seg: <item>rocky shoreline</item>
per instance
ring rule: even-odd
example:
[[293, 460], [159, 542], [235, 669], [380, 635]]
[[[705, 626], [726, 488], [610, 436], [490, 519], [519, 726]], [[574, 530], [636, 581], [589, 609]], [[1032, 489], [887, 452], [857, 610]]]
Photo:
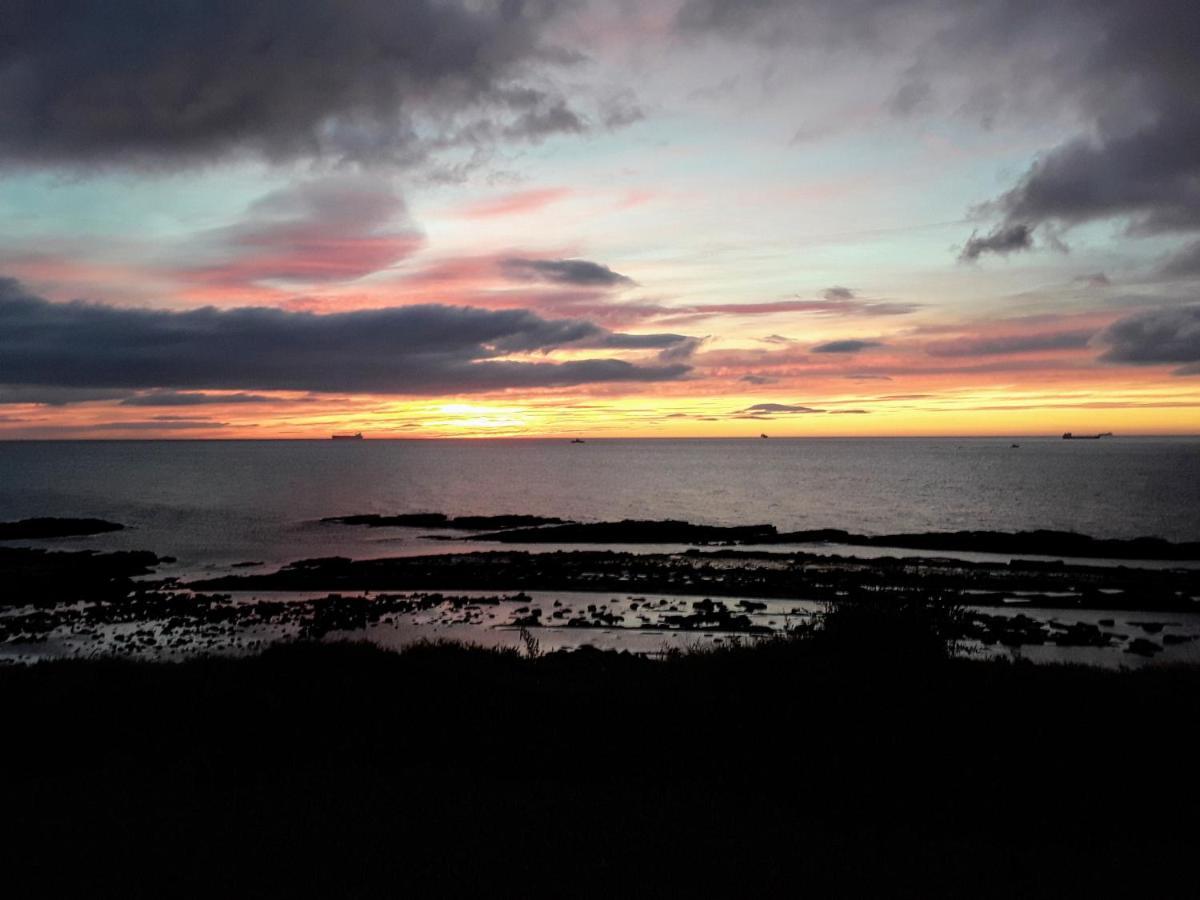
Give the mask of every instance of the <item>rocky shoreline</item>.
[[1173, 542], [1161, 538], [1101, 539], [1073, 532], [1042, 529], [1015, 532], [985, 531], [925, 532], [869, 535], [831, 528], [780, 532], [773, 524], [722, 526], [696, 524], [678, 520], [624, 520], [612, 522], [575, 522], [552, 517], [513, 515], [451, 517], [442, 513], [420, 513], [385, 515], [371, 513], [323, 518], [321, 523], [373, 527], [429, 528], [475, 532], [458, 538], [465, 541], [526, 544], [711, 544], [730, 545], [821, 544], [902, 549], [1125, 560], [1200, 561], [1200, 542]]
[[539, 553], [517, 550], [358, 560], [337, 557], [297, 561], [270, 573], [233, 574], [192, 581], [189, 586], [203, 591], [496, 590], [584, 590], [821, 600], [884, 592], [933, 596], [983, 606], [1012, 606], [1014, 601], [1027, 606], [1068, 609], [1110, 609], [1187, 612], [1200, 611], [1200, 570], [1091, 566], [1016, 560], [1009, 563], [984, 563], [932, 558], [857, 558], [805, 553], [782, 553], [695, 549], [679, 553], [634, 553], [605, 550], [558, 551]]
[[322, 638], [332, 634], [423, 636], [448, 629], [457, 636], [523, 628], [565, 644], [584, 645], [589, 630], [619, 643], [622, 635], [696, 636], [710, 641], [781, 636], [830, 604], [926, 605], [956, 610], [951, 637], [965, 645], [998, 650], [1043, 647], [1106, 649], [1148, 658], [1197, 638], [1193, 620], [1200, 611], [1200, 571], [1050, 564], [1042, 562], [970, 563], [934, 558], [859, 559], [803, 553], [748, 552], [729, 548], [654, 554], [586, 550], [537, 553], [515, 550], [362, 560], [335, 558], [304, 560], [264, 573], [233, 565], [229, 574], [183, 583], [154, 575], [165, 560], [147, 552], [96, 553], [0, 548], [0, 574], [12, 588], [0, 603], [0, 648], [54, 643], [83, 654], [182, 655], [209, 652], [254, 652], [274, 642]]
[[[231, 564], [224, 574], [187, 581], [158, 574], [171, 560], [148, 551], [99, 552], [0, 547], [0, 576], [8, 588], [0, 599], [0, 649], [54, 643], [74, 653], [177, 654], [255, 651], [277, 641], [316, 639], [342, 633], [422, 637], [448, 629], [458, 637], [524, 628], [566, 644], [563, 633], [591, 631], [619, 644], [622, 635], [692, 635], [712, 641], [779, 636], [830, 604], [922, 604], [957, 610], [952, 638], [969, 646], [1000, 650], [1033, 647], [1090, 648], [1149, 658], [1197, 638], [1191, 617], [1200, 615], [1200, 569], [1088, 564], [1041, 560], [963, 561], [932, 556], [860, 558], [810, 552], [737, 548], [732, 541], [762, 542], [758, 526], [730, 529], [666, 522], [583, 525], [525, 516], [452, 517], [422, 513], [407, 517], [340, 517], [370, 527], [442, 527], [448, 531], [508, 527], [482, 536], [541, 534], [606, 536], [640, 534], [648, 540], [720, 539], [721, 546], [648, 553], [606, 549], [485, 551], [358, 560], [336, 557], [300, 560], [265, 572], [258, 563]], [[65, 520], [42, 530], [65, 530], [84, 520]], [[638, 636], [633, 642], [645, 652], [648, 641]]]

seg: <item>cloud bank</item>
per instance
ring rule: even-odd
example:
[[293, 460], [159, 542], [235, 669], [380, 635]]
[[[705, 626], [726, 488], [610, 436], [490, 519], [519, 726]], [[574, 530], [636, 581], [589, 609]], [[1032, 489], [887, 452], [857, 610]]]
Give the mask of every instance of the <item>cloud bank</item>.
[[88, 0], [13, 0], [4, 4], [3, 40], [0, 46], [0, 161], [33, 165], [184, 165], [249, 153], [273, 161], [321, 157], [339, 161], [411, 161], [439, 142], [507, 138], [537, 140], [551, 133], [581, 131], [584, 119], [537, 72], [538, 67], [569, 62], [572, 56], [548, 43], [544, 33], [559, 9], [556, 0], [473, 2], [461, 0], [297, 0], [168, 2], [125, 0], [117, 7]]
[[682, 335], [629, 336], [616, 334], [579, 319], [547, 320], [525, 309], [494, 310], [428, 305], [366, 310], [325, 315], [252, 307], [221, 310], [209, 307], [182, 312], [119, 308], [79, 302], [53, 303], [25, 292], [17, 282], [0, 280], [0, 385], [148, 389], [289, 390], [417, 395], [579, 385], [602, 382], [654, 382], [681, 378], [691, 369], [687, 364], [641, 365], [614, 358], [576, 359], [560, 362], [505, 358], [566, 348], [603, 347], [626, 341], [640, 347], [668, 348], [686, 341]]
[[1141, 365], [1164, 364], [1183, 364], [1174, 372], [1181, 375], [1200, 375], [1200, 305], [1191, 305], [1181, 308], [1153, 310], [1135, 314], [1112, 323], [1098, 338], [1099, 342], [1108, 345], [1109, 349], [1100, 357], [1103, 361]]

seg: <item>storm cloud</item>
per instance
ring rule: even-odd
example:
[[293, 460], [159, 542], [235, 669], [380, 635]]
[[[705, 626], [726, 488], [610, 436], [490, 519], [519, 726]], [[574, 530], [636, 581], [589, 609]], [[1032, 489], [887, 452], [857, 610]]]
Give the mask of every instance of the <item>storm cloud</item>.
[[543, 33], [559, 8], [555, 0], [474, 3], [463, 0], [298, 0], [169, 2], [126, 0], [117, 8], [87, 0], [14, 0], [5, 4], [0, 57], [0, 159], [31, 165], [177, 165], [248, 153], [274, 161], [318, 157], [352, 161], [411, 160], [423, 151], [419, 121], [438, 125], [433, 142], [495, 134], [535, 140], [553, 133], [581, 130], [583, 120], [536, 70], [572, 60], [572, 55], [547, 43]]
[[[575, 319], [547, 320], [525, 309], [495, 310], [429, 305], [376, 309], [323, 315], [255, 307], [220, 310], [209, 307], [182, 312], [120, 308], [80, 302], [54, 303], [30, 294], [10, 279], [0, 281], [0, 385], [37, 385], [96, 388], [338, 391], [422, 395], [456, 392], [577, 385], [600, 382], [652, 382], [681, 378], [691, 369], [687, 364], [640, 365], [620, 359], [604, 358], [551, 362], [504, 358], [516, 354], [542, 353], [563, 347], [600, 346], [615, 335], [591, 322]], [[677, 336], [658, 336], [654, 346], [668, 346]]]

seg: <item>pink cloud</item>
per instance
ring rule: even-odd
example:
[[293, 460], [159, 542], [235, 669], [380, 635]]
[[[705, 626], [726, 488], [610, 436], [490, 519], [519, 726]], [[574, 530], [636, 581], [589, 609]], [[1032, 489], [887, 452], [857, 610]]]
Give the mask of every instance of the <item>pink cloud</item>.
[[570, 189], [561, 187], [553, 188], [532, 189], [509, 194], [467, 206], [459, 213], [466, 218], [484, 218], [513, 215], [519, 215], [537, 211], [550, 204], [566, 198], [573, 193]]
[[386, 182], [364, 176], [343, 176], [293, 185], [268, 194], [251, 204], [241, 222], [200, 235], [191, 249], [212, 261], [178, 266], [174, 273], [184, 281], [202, 286], [233, 287], [254, 285], [263, 282], [326, 284], [353, 281], [387, 267], [413, 254], [424, 242], [423, 236], [409, 223], [403, 198]]

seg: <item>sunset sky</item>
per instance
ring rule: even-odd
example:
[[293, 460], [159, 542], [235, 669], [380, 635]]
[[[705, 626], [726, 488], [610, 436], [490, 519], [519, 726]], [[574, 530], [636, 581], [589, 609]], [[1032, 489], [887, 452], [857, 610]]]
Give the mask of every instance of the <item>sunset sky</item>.
[[460, 0], [125, 3], [3, 2], [0, 80], [0, 438], [315, 437], [359, 429], [369, 437], [506, 436], [781, 436], [1200, 432], [1200, 13], [1183, 0], [925, 0], [466, 2]]

